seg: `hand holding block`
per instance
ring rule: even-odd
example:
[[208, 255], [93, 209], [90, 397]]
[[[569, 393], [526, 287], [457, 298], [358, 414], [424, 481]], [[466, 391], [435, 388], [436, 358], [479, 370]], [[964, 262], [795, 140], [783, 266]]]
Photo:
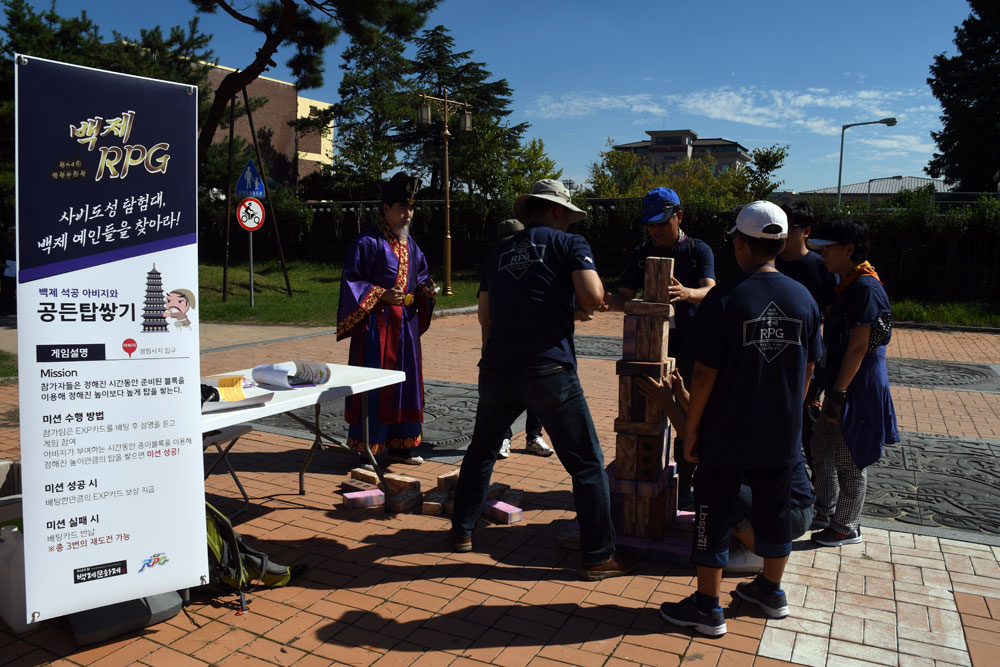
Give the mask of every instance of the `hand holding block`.
[[673, 274], [674, 258], [647, 257], [644, 264], [644, 277], [643, 300], [649, 302], [670, 303], [669, 288]]

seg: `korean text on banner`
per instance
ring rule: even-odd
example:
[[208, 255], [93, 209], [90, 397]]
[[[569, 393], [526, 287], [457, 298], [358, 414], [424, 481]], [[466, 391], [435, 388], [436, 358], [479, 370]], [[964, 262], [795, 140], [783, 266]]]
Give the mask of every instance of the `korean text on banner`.
[[24, 56], [15, 57], [15, 114], [18, 269], [19, 382], [27, 619], [36, 621], [199, 584], [207, 574], [200, 421], [197, 243], [197, 87], [113, 73]]

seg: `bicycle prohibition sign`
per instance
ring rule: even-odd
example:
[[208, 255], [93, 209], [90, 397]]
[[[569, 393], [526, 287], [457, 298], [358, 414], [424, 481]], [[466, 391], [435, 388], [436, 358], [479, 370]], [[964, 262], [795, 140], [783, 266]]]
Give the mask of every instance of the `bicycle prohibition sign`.
[[249, 231], [254, 231], [261, 227], [264, 220], [264, 210], [260, 201], [252, 197], [248, 197], [241, 201], [237, 210], [237, 220], [241, 227]]

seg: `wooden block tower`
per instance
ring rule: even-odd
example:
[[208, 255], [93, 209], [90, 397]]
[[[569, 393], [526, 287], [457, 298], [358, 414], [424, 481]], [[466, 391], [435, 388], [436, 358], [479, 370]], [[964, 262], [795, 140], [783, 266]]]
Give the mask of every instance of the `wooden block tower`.
[[[665, 526], [675, 519], [677, 493], [675, 476], [676, 468], [669, 456], [669, 423], [663, 409], [646, 398], [636, 386], [636, 379], [644, 376], [666, 381], [674, 368], [675, 360], [666, 356], [672, 307], [669, 303], [669, 288], [673, 272], [673, 258], [648, 257], [645, 262], [645, 278], [642, 301], [628, 301], [625, 305], [623, 345], [623, 359], [617, 363], [616, 370], [619, 377], [619, 414], [614, 424], [616, 433], [616, 458], [613, 468], [613, 490], [623, 498], [623, 534], [637, 537], [661, 539]], [[683, 417], [676, 405], [672, 405], [669, 417], [676, 422]]]

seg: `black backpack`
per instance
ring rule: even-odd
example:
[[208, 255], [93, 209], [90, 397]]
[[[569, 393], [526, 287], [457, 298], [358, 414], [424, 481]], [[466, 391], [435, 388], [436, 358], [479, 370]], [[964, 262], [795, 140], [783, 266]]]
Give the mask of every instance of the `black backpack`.
[[290, 567], [271, 562], [268, 555], [248, 545], [240, 534], [236, 532], [228, 518], [212, 505], [206, 502], [207, 537], [210, 577], [210, 583], [222, 589], [232, 590], [238, 593], [240, 600], [240, 615], [247, 611], [245, 593], [250, 590], [256, 579], [262, 587], [275, 588], [288, 585], [292, 579], [305, 573], [306, 565], [298, 565]]

